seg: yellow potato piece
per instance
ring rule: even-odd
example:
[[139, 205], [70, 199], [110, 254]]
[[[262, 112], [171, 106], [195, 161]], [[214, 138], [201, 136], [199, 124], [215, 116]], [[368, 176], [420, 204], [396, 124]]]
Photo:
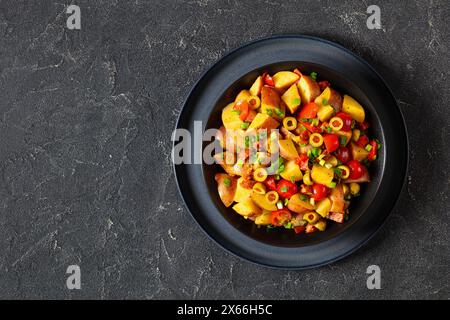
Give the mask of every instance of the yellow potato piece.
[[318, 203], [317, 204], [316, 212], [320, 214], [322, 217], [326, 217], [328, 214], [331, 208], [331, 206], [332, 204], [330, 199], [329, 198], [325, 198]]
[[279, 125], [278, 121], [264, 113], [257, 113], [255, 117], [251, 123], [248, 129], [274, 129], [278, 127]]
[[263, 213], [256, 218], [255, 220], [255, 224], [260, 225], [268, 225], [272, 223], [271, 218], [271, 212], [266, 210], [263, 210]]
[[275, 74], [272, 78], [277, 89], [281, 90], [285, 89], [289, 87], [293, 84], [299, 79], [299, 75], [293, 72], [287, 71], [280, 71]]
[[258, 77], [255, 81], [251, 87], [249, 91], [251, 95], [255, 96], [259, 96], [260, 95], [263, 84], [262, 76], [258, 76]]
[[251, 198], [247, 198], [245, 201], [237, 203], [232, 207], [236, 212], [245, 217], [262, 214], [261, 213], [261, 209], [257, 206], [255, 204], [252, 200]]
[[299, 167], [295, 162], [295, 161], [292, 160], [285, 163], [285, 170], [280, 174], [283, 179], [290, 181], [294, 181], [296, 182], [302, 180], [303, 176], [303, 175]]
[[351, 115], [354, 120], [358, 122], [363, 122], [365, 118], [365, 112], [363, 108], [355, 99], [350, 96], [346, 95], [344, 95], [343, 103], [342, 107], [343, 111]]
[[265, 195], [260, 194], [253, 192], [252, 191], [251, 198], [252, 200], [259, 208], [264, 209], [270, 211], [276, 211], [277, 209], [276, 205], [270, 203], [266, 200]]
[[284, 140], [280, 140], [278, 141], [280, 150], [280, 155], [284, 158], [288, 160], [296, 160], [299, 156], [296, 148], [292, 140], [288, 139]]
[[322, 184], [326, 186], [330, 184], [331, 183], [334, 176], [334, 173], [332, 169], [329, 169], [325, 167], [317, 165], [314, 165], [311, 172], [311, 177], [314, 182]]
[[325, 106], [319, 105], [319, 109], [317, 113], [319, 120], [323, 122], [326, 121], [331, 118], [334, 114], [334, 109], [331, 105], [327, 105]]
[[301, 98], [303, 103], [307, 103], [311, 102], [320, 95], [320, 88], [315, 80], [308, 76], [304, 75], [303, 75], [298, 82], [298, 87]]
[[288, 108], [291, 113], [293, 114], [297, 111], [300, 106], [301, 102], [301, 98], [297, 88], [297, 84], [292, 84], [286, 92], [282, 95], [281, 99], [284, 101]]
[[244, 179], [245, 178], [241, 177], [237, 180], [237, 185], [233, 201], [238, 202], [242, 202], [249, 198], [251, 196], [252, 190], [253, 189], [249, 189], [242, 187], [241, 183]]
[[224, 125], [224, 127], [228, 130], [236, 130], [240, 129], [243, 122], [239, 117], [239, 113], [233, 112], [234, 110], [233, 109], [234, 103], [230, 103], [223, 109], [222, 114], [222, 121]]

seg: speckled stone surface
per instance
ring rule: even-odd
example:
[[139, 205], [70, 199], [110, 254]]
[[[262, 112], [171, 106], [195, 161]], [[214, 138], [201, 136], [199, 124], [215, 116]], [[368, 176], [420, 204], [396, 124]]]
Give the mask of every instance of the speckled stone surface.
[[[85, 0], [75, 1], [81, 8], [81, 30], [67, 30], [66, 1], [34, 1], [0, 0], [0, 298], [147, 298], [211, 298], [342, 299], [381, 298], [446, 299], [450, 298], [449, 195], [450, 171], [449, 135], [450, 3], [446, 1], [380, 1], [382, 30], [369, 30], [366, 26], [367, 1], [208, 1], [119, 1]], [[273, 270], [253, 265], [227, 253], [206, 237], [187, 212], [177, 191], [169, 158], [171, 147], [170, 137], [183, 100], [202, 72], [228, 51], [248, 41], [271, 34], [300, 33], [318, 36], [340, 43], [364, 58], [379, 71], [391, 87], [405, 116], [410, 138], [410, 166], [407, 183], [396, 207], [383, 229], [365, 246], [350, 257], [326, 267], [301, 272]], [[66, 289], [66, 267], [75, 263], [81, 266], [82, 290]], [[366, 289], [366, 268], [372, 264], [380, 265], [382, 275], [382, 290]]]

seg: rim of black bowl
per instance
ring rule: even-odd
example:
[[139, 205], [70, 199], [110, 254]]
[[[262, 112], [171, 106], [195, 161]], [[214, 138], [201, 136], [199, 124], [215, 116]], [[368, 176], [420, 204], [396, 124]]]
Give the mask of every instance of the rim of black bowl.
[[[382, 226], [394, 206], [405, 183], [409, 157], [409, 144], [405, 121], [392, 92], [382, 77], [367, 62], [344, 47], [331, 41], [316, 37], [303, 35], [278, 35], [258, 39], [245, 44], [229, 52], [206, 70], [192, 88], [186, 98], [176, 124], [176, 128], [186, 128], [185, 123], [192, 125], [192, 122], [186, 120], [189, 105], [192, 100], [202, 96], [204, 89], [200, 85], [204, 85], [207, 77], [212, 78], [212, 72], [219, 68], [232, 64], [231, 60], [246, 50], [248, 55], [252, 49], [256, 52], [258, 45], [279, 45], [282, 40], [310, 46], [304, 50], [316, 50], [333, 49], [348, 63], [352, 63], [366, 73], [358, 76], [377, 82], [370, 83], [377, 86], [383, 99], [392, 108], [382, 111], [385, 113], [380, 121], [384, 147], [388, 146], [392, 155], [382, 158], [382, 174], [379, 178], [373, 198], [366, 206], [364, 212], [370, 209], [373, 214], [369, 217], [364, 215], [348, 224], [345, 230], [330, 238], [314, 242], [310, 245], [280, 247], [256, 240], [230, 224], [210, 198], [210, 190], [205, 186], [203, 165], [184, 164], [174, 165], [176, 184], [186, 207], [196, 222], [209, 238], [233, 255], [259, 265], [280, 269], [309, 269], [329, 264], [350, 255], [370, 240]], [[301, 64], [317, 64], [341, 75], [345, 73], [331, 66], [329, 62], [320, 63], [284, 57], [281, 50], [275, 49], [273, 56], [265, 58], [268, 63], [261, 64], [255, 63], [256, 67], [240, 66], [232, 81], [228, 79], [228, 86], [221, 87], [216, 95], [210, 108], [199, 117], [205, 123], [209, 122], [211, 111], [218, 100], [223, 98], [223, 92], [236, 81], [252, 71], [274, 65], [291, 62]], [[382, 182], [389, 178], [388, 190], [381, 190], [382, 198], [377, 190]], [[390, 142], [386, 143], [384, 132], [389, 131]], [[390, 176], [386, 176], [386, 158], [388, 167]], [[382, 125], [389, 122], [391, 126]], [[364, 88], [360, 88], [364, 96]], [[383, 148], [384, 154], [388, 153]], [[393, 134], [394, 127], [397, 128]], [[209, 213], [215, 210], [214, 214]]]

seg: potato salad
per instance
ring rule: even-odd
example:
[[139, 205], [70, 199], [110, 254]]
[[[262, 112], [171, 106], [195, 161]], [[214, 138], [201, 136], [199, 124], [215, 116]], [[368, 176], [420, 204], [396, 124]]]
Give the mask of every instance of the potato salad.
[[215, 174], [220, 199], [226, 207], [231, 207], [236, 213], [262, 227], [291, 229], [297, 234], [324, 231], [330, 221], [342, 224], [350, 218], [352, 198], [360, 196], [362, 184], [370, 182], [368, 167], [377, 157], [382, 143], [367, 134], [370, 125], [366, 120], [365, 110], [357, 100], [332, 88], [331, 83], [324, 79], [318, 80], [318, 74], [314, 72], [307, 75], [296, 69], [292, 71], [281, 71], [272, 75], [265, 73], [258, 76], [251, 87], [243, 90], [221, 112], [222, 125], [217, 132], [216, 138], [222, 147], [214, 156], [215, 162], [221, 166], [220, 173]]

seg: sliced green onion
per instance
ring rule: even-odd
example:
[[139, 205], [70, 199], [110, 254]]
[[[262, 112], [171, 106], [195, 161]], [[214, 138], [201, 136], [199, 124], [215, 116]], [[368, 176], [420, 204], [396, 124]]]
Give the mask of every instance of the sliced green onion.
[[347, 142], [347, 137], [343, 136], [340, 136], [339, 139], [339, 141], [341, 145], [345, 145]]
[[242, 122], [240, 127], [242, 127], [240, 128], [245, 130], [248, 129], [248, 128], [250, 124], [249, 122]]
[[281, 200], [279, 200], [276, 204], [276, 205], [278, 209], [282, 209], [283, 208], [283, 204]]

